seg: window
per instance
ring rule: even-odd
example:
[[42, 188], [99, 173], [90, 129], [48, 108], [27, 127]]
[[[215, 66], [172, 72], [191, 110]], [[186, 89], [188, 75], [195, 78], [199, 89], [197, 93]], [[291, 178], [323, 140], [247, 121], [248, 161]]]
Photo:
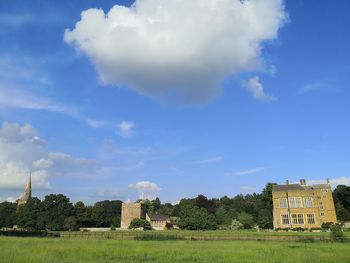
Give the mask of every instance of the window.
[[313, 206], [312, 201], [312, 197], [305, 197], [304, 199], [305, 203], [305, 207], [310, 208]]
[[288, 214], [282, 214], [281, 216], [282, 220], [282, 224], [286, 225], [290, 225], [288, 224], [290, 223]]
[[303, 214], [298, 214], [298, 223], [300, 224], [304, 224], [304, 219]]
[[320, 209], [323, 210], [324, 209], [323, 206], [320, 206]]
[[314, 214], [307, 214], [307, 220], [308, 224], [315, 224], [315, 219]]
[[290, 208], [301, 208], [302, 206], [302, 204], [301, 197], [291, 197], [290, 196], [289, 201]]
[[287, 208], [287, 198], [281, 198], [280, 201], [280, 208]]
[[292, 224], [298, 224], [297, 215], [295, 214], [291, 214], [291, 218]]
[[320, 214], [323, 218], [324, 214], [322, 211]]

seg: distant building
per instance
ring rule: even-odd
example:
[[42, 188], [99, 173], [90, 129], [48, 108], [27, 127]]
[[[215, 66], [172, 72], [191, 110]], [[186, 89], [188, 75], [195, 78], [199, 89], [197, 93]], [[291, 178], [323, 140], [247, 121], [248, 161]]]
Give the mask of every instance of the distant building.
[[272, 192], [273, 202], [273, 207], [274, 229], [281, 228], [317, 228], [321, 227], [322, 223], [331, 222], [337, 223], [334, 203], [330, 184], [328, 178], [326, 184], [318, 184], [307, 186], [305, 179], [301, 179], [299, 184], [289, 184], [288, 180], [284, 185], [275, 185]]
[[167, 223], [169, 219], [170, 218], [166, 215], [155, 214], [147, 213], [146, 216], [146, 220], [150, 222], [152, 228], [156, 230], [164, 230], [166, 227]]
[[32, 197], [31, 182], [31, 176], [29, 176], [29, 179], [25, 188], [25, 190], [21, 197], [17, 201], [18, 206], [26, 204], [31, 197]]
[[136, 218], [140, 219], [144, 219], [150, 222], [152, 228], [156, 230], [163, 230], [165, 227], [169, 217], [165, 215], [154, 214], [150, 213], [146, 213], [146, 211], [144, 203], [140, 202], [141, 203], [122, 203], [121, 216], [121, 229], [128, 229], [129, 226], [132, 220]]

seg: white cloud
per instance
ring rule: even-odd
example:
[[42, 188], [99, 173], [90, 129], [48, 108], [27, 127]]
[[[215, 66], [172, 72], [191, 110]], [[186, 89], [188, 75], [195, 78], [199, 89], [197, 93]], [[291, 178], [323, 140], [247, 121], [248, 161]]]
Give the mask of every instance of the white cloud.
[[258, 76], [254, 76], [247, 81], [242, 81], [242, 86], [248, 90], [251, 93], [255, 99], [259, 100], [270, 101], [274, 101], [278, 100], [277, 98], [272, 95], [266, 94], [264, 90], [264, 88], [261, 82], [260, 81]]
[[266, 169], [263, 167], [255, 167], [257, 168], [253, 168], [249, 169], [236, 172], [232, 173], [227, 173], [224, 175], [229, 176], [238, 176], [254, 174], [262, 171]]
[[119, 123], [117, 127], [119, 135], [125, 138], [130, 138], [132, 136], [134, 125], [134, 123], [129, 121], [123, 121]]
[[203, 164], [207, 164], [219, 162], [223, 160], [224, 158], [221, 156], [217, 156], [207, 159], [199, 161], [196, 163]]
[[130, 183], [129, 188], [136, 189], [138, 192], [140, 200], [141, 199], [147, 199], [152, 200], [156, 198], [158, 196], [160, 189], [157, 184], [152, 182], [146, 181], [141, 181], [135, 184], [131, 184]]
[[[330, 178], [330, 183], [334, 188], [338, 185], [345, 185], [350, 186], [350, 177], [340, 177], [336, 178]], [[308, 185], [315, 184], [325, 184], [326, 182], [326, 180], [308, 180], [307, 183]]]
[[4, 122], [0, 128], [0, 188], [5, 189], [23, 189], [28, 179], [30, 172], [32, 176], [32, 184], [34, 189], [50, 189], [49, 176], [78, 175], [88, 173], [92, 173], [96, 167], [98, 161], [82, 158], [77, 158], [64, 153], [54, 152], [49, 152], [46, 147], [46, 143], [40, 138], [37, 131], [29, 124], [21, 125], [17, 123], [10, 123]]
[[35, 95], [25, 91], [9, 86], [5, 87], [0, 87], [0, 109], [3, 108], [27, 109], [32, 110], [44, 110], [48, 111], [62, 113], [74, 117], [78, 117], [79, 113], [75, 108], [55, 102], [48, 98], [40, 96]]
[[221, 92], [221, 82], [230, 75], [243, 71], [261, 68], [261, 51], [265, 41], [276, 39], [279, 31], [287, 18], [284, 8], [283, 0], [205, 0], [174, 0], [170, 1], [156, 0], [136, 0], [134, 4], [130, 7], [115, 5], [106, 15], [102, 9], [89, 9], [82, 12], [81, 20], [77, 22], [74, 29], [66, 29], [64, 36], [66, 42], [75, 46], [78, 51], [86, 54], [94, 64], [101, 80], [105, 84], [112, 84], [120, 86], [127, 86], [143, 94], [154, 96], [175, 95], [188, 102], [209, 100]]

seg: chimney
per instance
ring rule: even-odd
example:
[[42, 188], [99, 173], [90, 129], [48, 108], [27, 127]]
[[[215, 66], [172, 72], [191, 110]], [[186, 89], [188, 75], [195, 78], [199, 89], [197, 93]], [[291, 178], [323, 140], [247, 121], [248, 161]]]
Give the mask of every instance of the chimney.
[[306, 186], [306, 180], [304, 179], [300, 179], [300, 185], [305, 186]]
[[326, 179], [328, 186], [330, 183], [330, 179], [328, 178]]
[[285, 183], [287, 185], [289, 185], [289, 180], [286, 180]]

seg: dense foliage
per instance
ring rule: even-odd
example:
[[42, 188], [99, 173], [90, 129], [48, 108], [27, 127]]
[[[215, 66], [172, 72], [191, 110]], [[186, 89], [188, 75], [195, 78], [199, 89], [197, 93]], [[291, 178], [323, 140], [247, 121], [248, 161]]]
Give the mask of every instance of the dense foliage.
[[145, 230], [149, 230], [151, 229], [151, 225], [150, 224], [147, 220], [143, 219], [136, 218], [134, 219], [130, 222], [129, 229], [136, 229], [143, 228]]
[[[162, 204], [159, 198], [152, 200], [145, 200], [146, 211], [153, 213], [164, 214], [170, 216], [172, 223], [177, 224], [181, 229], [197, 230], [201, 230], [250, 228], [257, 226], [268, 229], [273, 227], [272, 202], [272, 183], [268, 183], [260, 194], [237, 195], [231, 198], [226, 196], [219, 198], [209, 199], [203, 195], [199, 195], [195, 198], [183, 199], [177, 204], [166, 203]], [[98, 202], [92, 206], [88, 206], [80, 201], [73, 205], [67, 197], [61, 194], [55, 195], [47, 195], [42, 202], [37, 198], [33, 198], [24, 205], [17, 208], [17, 204], [6, 202], [0, 203], [0, 227], [10, 227], [17, 225], [22, 228], [30, 230], [39, 230], [43, 229], [52, 230], [76, 230], [82, 227], [110, 227], [114, 228], [120, 226], [121, 207], [122, 201], [116, 200], [111, 201], [107, 200]], [[343, 222], [350, 221], [350, 187], [342, 185], [338, 185], [333, 193], [338, 221]]]

